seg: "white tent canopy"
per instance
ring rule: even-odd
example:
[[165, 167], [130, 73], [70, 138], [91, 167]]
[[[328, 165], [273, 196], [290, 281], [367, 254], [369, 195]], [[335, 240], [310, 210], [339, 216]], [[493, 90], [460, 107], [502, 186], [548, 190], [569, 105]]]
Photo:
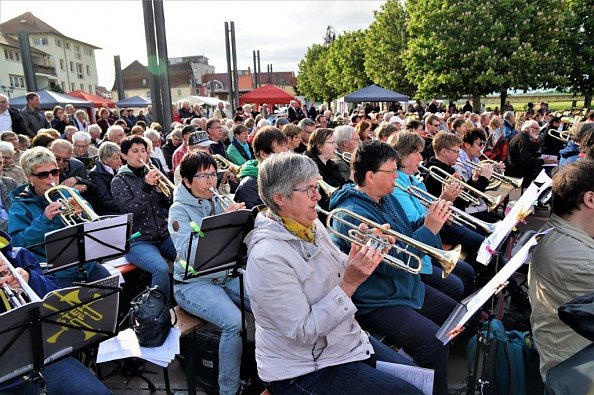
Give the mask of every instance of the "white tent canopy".
[[225, 104], [230, 104], [226, 101], [224, 101], [219, 99], [215, 97], [195, 96], [190, 96], [186, 99], [188, 100], [193, 104], [206, 104], [212, 106], [217, 106], [220, 101], [221, 103], [221, 101]]

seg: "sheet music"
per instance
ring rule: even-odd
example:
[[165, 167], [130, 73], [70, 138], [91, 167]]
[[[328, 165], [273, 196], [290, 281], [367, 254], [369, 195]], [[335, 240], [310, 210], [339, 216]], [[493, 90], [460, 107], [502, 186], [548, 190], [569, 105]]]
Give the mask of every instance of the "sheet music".
[[532, 208], [534, 204], [538, 199], [541, 193], [550, 187], [552, 180], [543, 170], [527, 189], [514, 206], [497, 227], [497, 230], [486, 238], [480, 247], [477, 256], [477, 261], [485, 265], [489, 264], [493, 256], [492, 252], [497, 251], [505, 239], [521, 219], [523, 219], [525, 213]]
[[376, 368], [380, 371], [385, 372], [391, 375], [399, 378], [413, 385], [423, 392], [424, 395], [432, 395], [433, 391], [434, 374], [434, 370], [424, 368], [393, 363], [382, 361], [378, 361], [376, 364]]
[[121, 215], [115, 217], [103, 219], [92, 222], [88, 222], [84, 224], [84, 231], [107, 245], [101, 244], [89, 236], [85, 236], [85, 244], [86, 258], [88, 261], [105, 257], [106, 256], [117, 254], [121, 251], [125, 251], [127, 238], [127, 229], [128, 215]]

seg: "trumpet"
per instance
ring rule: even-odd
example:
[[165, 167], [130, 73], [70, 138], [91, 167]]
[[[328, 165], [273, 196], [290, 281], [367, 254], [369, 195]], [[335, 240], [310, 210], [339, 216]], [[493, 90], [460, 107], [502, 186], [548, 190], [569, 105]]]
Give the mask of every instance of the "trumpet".
[[549, 129], [547, 133], [548, 135], [549, 136], [556, 139], [564, 142], [565, 143], [569, 142], [570, 139], [572, 134], [569, 130], [564, 131], [560, 131], [555, 129]]
[[[4, 295], [0, 298], [4, 303], [4, 307], [8, 310], [20, 307], [28, 303], [24, 296], [22, 288], [13, 288], [5, 282], [2, 285], [0, 292]], [[0, 259], [0, 264], [3, 264], [7, 266], [8, 270], [4, 272], [0, 273], [0, 277], [4, 277], [8, 275], [14, 276], [19, 282], [24, 281], [22, 278], [10, 263], [2, 255], [2, 259]]]
[[209, 189], [213, 194], [214, 196], [218, 198], [221, 205], [224, 210], [234, 203], [233, 199], [228, 195], [226, 194], [220, 194], [215, 187], [213, 187]]
[[418, 165], [420, 169], [429, 173], [434, 178], [444, 185], [447, 185], [451, 182], [457, 182], [461, 184], [465, 190], [461, 192], [460, 197], [464, 200], [474, 205], [480, 205], [480, 197], [486, 201], [489, 213], [498, 207], [501, 202], [502, 197], [499, 195], [492, 197], [471, 186], [466, 183], [461, 181], [444, 170], [436, 166], [432, 166], [428, 169], [421, 165]]
[[157, 181], [156, 186], [165, 196], [170, 197], [175, 189], [175, 185], [168, 179], [166, 175], [165, 175], [151, 163], [150, 165], [141, 160], [141, 162], [145, 168], [149, 171], [155, 168], [158, 172], [159, 179]]
[[462, 161], [457, 162], [462, 165], [466, 165], [480, 172], [482, 164], [487, 163], [493, 164], [495, 169], [493, 172], [492, 178], [497, 181], [497, 185], [492, 187], [490, 183], [488, 189], [494, 189], [502, 183], [506, 183], [511, 185], [515, 188], [521, 187], [523, 182], [523, 178], [516, 178], [510, 177], [503, 175], [499, 170], [498, 172], [497, 164], [498, 163], [494, 161], [489, 159], [478, 162], [478, 164], [468, 160]]
[[216, 154], [212, 155], [216, 162], [217, 166], [217, 171], [220, 172], [226, 172], [227, 170], [231, 170], [236, 176], [238, 175], [240, 171], [240, 167], [236, 165], [221, 155], [219, 154]]
[[[60, 217], [65, 226], [70, 226], [85, 222], [92, 222], [98, 220], [100, 217], [96, 214], [92, 208], [73, 188], [63, 185], [52, 185], [44, 194], [45, 199], [50, 203], [56, 201], [62, 204], [60, 215]], [[80, 207], [81, 211], [80, 214], [78, 209], [73, 202], [74, 202]]]
[[[385, 245], [386, 243], [380, 238], [358, 228], [358, 226], [338, 215], [348, 216], [359, 222], [367, 225], [370, 230], [380, 229], [383, 236], [391, 236], [435, 259], [443, 268], [442, 278], [447, 278], [457, 263], [461, 252], [461, 246], [457, 245], [454, 249], [447, 251], [442, 250], [429, 246], [414, 239], [397, 232], [390, 229], [386, 229], [381, 225], [349, 210], [338, 208], [329, 212], [317, 206], [315, 210], [327, 216], [326, 222], [326, 226], [329, 232], [346, 241], [361, 246], [370, 244], [373, 245]], [[423, 266], [422, 257], [412, 253], [405, 248], [395, 245], [391, 246], [398, 252], [409, 256], [407, 264], [401, 260], [388, 255], [384, 255], [383, 262], [392, 267], [406, 271], [413, 274], [419, 274]], [[333, 219], [350, 227], [346, 235], [339, 232], [331, 227]], [[411, 259], [417, 262], [416, 268], [409, 264]]]
[[350, 164], [352, 159], [352, 156], [353, 154], [349, 152], [343, 152], [335, 151], [335, 155], [341, 158], [342, 160], [348, 164]]
[[[499, 223], [494, 223], [494, 224], [483, 221], [470, 215], [462, 210], [458, 209], [457, 207], [451, 206], [450, 209], [452, 212], [450, 218], [451, 221], [456, 224], [462, 226], [467, 226], [473, 229], [480, 228], [490, 234], [496, 230]], [[393, 183], [395, 187], [409, 194], [419, 200], [423, 206], [427, 207], [437, 200], [438, 198], [420, 188], [415, 186], [403, 187], [396, 183]]]

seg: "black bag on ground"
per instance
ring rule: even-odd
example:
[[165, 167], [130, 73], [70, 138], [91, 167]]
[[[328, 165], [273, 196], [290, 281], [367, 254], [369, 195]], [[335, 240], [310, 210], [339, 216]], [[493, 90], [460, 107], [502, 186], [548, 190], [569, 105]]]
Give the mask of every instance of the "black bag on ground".
[[171, 317], [170, 310], [172, 307], [166, 295], [156, 286], [141, 293], [132, 300], [129, 315], [129, 322], [130, 326], [134, 331], [138, 339], [140, 345], [144, 347], [159, 347], [164, 343], [171, 329], [177, 321], [177, 317], [175, 315], [175, 322], [171, 323]]

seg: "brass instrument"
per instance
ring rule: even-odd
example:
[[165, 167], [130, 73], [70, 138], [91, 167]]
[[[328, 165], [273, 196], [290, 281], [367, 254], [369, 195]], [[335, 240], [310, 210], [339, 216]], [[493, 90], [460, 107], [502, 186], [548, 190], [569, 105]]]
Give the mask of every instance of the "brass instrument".
[[[29, 302], [25, 298], [26, 294], [24, 294], [23, 289], [19, 287], [14, 289], [5, 282], [2, 285], [0, 292], [3, 292], [4, 297], [0, 298], [4, 300], [9, 304], [5, 306], [7, 309], [12, 309], [17, 308], [24, 305]], [[0, 259], [0, 264], [3, 264], [7, 266], [8, 270], [4, 272], [0, 273], [0, 277], [4, 277], [8, 275], [14, 276], [20, 283], [24, 281], [9, 261], [2, 255], [2, 259]]]
[[158, 173], [159, 178], [155, 185], [165, 196], [170, 197], [175, 189], [175, 185], [157, 168], [151, 163], [150, 165], [141, 160], [141, 162], [145, 168], [149, 171], [156, 169]]
[[[489, 223], [476, 218], [452, 205], [450, 208], [452, 212], [450, 218], [451, 221], [456, 224], [462, 226], [467, 226], [474, 229], [478, 227], [482, 229], [489, 234], [495, 231], [499, 223]], [[393, 186], [409, 194], [419, 200], [423, 206], [427, 207], [437, 200], [439, 199], [428, 192], [416, 186], [403, 187], [396, 183]]]
[[330, 185], [321, 179], [319, 179], [318, 181], [317, 179], [317, 183], [322, 190], [328, 198], [337, 190], [339, 189], [338, 187], [334, 187]]
[[[61, 220], [66, 226], [70, 226], [85, 222], [92, 222], [100, 219], [89, 204], [72, 188], [64, 185], [54, 185], [47, 190], [44, 194], [46, 200], [50, 203], [56, 201], [62, 204], [60, 216]], [[77, 208], [73, 202], [75, 202], [80, 208], [82, 212], [79, 213]]]
[[223, 209], [227, 208], [231, 205], [235, 203], [231, 197], [229, 195], [225, 194], [224, 195], [219, 193], [215, 187], [210, 188], [210, 190], [213, 194], [214, 196], [218, 198]]
[[[374, 246], [386, 244], [381, 237], [372, 235], [371, 232], [376, 229], [380, 229], [382, 236], [391, 236], [404, 243], [430, 256], [438, 261], [443, 268], [442, 278], [447, 278], [456, 265], [460, 255], [461, 249], [460, 245], [449, 251], [445, 251], [427, 245], [407, 236], [390, 229], [386, 229], [381, 225], [349, 210], [338, 208], [329, 212], [317, 206], [315, 210], [327, 216], [326, 222], [326, 226], [329, 232], [346, 241], [361, 246], [370, 244]], [[386, 254], [382, 261], [392, 267], [403, 270], [413, 274], [419, 274], [423, 267], [422, 257], [412, 253], [405, 248], [395, 245], [391, 246], [398, 252], [408, 255], [409, 259], [407, 263]], [[333, 219], [350, 227], [346, 235], [339, 232], [331, 226]], [[369, 231], [363, 231], [355, 224], [340, 217], [339, 215], [348, 216], [359, 222], [368, 225]], [[416, 267], [410, 266], [410, 259], [417, 261]]]
[[335, 151], [335, 155], [336, 155], [342, 159], [342, 160], [348, 164], [350, 164], [352, 159], [352, 155], [354, 154], [347, 152], [343, 152]]
[[[491, 182], [487, 188], [488, 189], [495, 189], [503, 182], [511, 185], [515, 188], [521, 187], [523, 182], [523, 178], [515, 178], [506, 176], [501, 173], [497, 167], [497, 162], [491, 159], [487, 159], [479, 162], [478, 164], [468, 160], [462, 161], [457, 161], [462, 165], [466, 165], [480, 172], [482, 163], [491, 163], [494, 167], [492, 178], [496, 180], [497, 182], [496, 186], [491, 187]], [[492, 182], [494, 185], [496, 184]]]
[[555, 130], [557, 129], [549, 129], [547, 133], [548, 135], [549, 136], [556, 139], [564, 142], [565, 143], [569, 142], [570, 139], [572, 135], [571, 131], [567, 130], [563, 131]]
[[[425, 167], [419, 163], [418, 168], [423, 172], [430, 175], [444, 186], [448, 186], [451, 181], [449, 181], [445, 178], [441, 176], [434, 171]], [[459, 197], [463, 200], [473, 205], [480, 205], [480, 200], [464, 190], [460, 193]], [[451, 177], [455, 179], [455, 182], [461, 182], [456, 177]], [[434, 168], [435, 166], [430, 167]]]
[[217, 166], [217, 171], [220, 172], [227, 172], [225, 171], [230, 170], [236, 175], [238, 175], [240, 171], [240, 167], [236, 165], [221, 155], [219, 154], [216, 154], [212, 155], [216, 162]]

